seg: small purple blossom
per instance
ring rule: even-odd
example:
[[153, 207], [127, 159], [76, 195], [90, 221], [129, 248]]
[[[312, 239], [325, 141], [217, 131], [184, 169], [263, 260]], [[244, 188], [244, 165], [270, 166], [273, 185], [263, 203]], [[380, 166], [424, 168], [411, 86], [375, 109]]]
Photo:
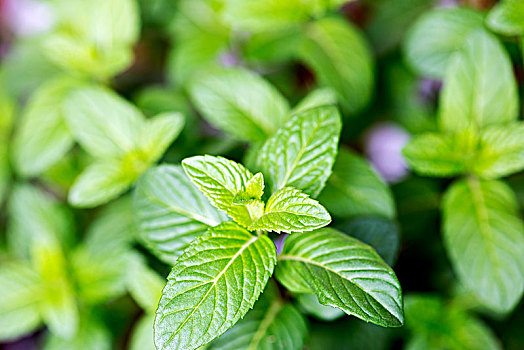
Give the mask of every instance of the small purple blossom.
[[15, 35], [20, 36], [30, 36], [39, 34], [48, 31], [55, 23], [56, 15], [52, 6], [46, 2], [38, 0], [4, 0], [2, 11], [2, 20], [6, 22]]
[[399, 181], [407, 175], [408, 171], [407, 165], [402, 155], [402, 149], [410, 139], [410, 135], [401, 127], [395, 123], [387, 122], [375, 124], [368, 132], [365, 137], [365, 153], [374, 168], [387, 182], [394, 183]]
[[240, 61], [238, 56], [235, 52], [229, 51], [222, 53], [219, 58], [219, 62], [225, 67], [233, 67], [238, 65]]
[[280, 234], [274, 241], [274, 243], [276, 247], [277, 255], [280, 255], [282, 252], [286, 238], [287, 238], [288, 234], [284, 233], [282, 234]]
[[428, 78], [424, 78], [419, 81], [418, 87], [418, 91], [419, 97], [422, 101], [427, 102], [431, 102], [436, 100], [439, 94], [442, 87], [442, 81]]

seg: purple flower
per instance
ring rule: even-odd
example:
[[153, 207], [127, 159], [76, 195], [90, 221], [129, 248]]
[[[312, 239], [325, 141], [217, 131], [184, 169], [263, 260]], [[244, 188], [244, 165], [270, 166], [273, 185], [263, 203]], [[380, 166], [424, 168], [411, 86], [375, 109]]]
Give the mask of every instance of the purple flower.
[[288, 235], [288, 234], [283, 233], [285, 234], [280, 234], [274, 241], [274, 243], [276, 247], [277, 255], [280, 255], [282, 252], [284, 245], [286, 239]]
[[2, 11], [2, 18], [8, 25], [11, 30], [18, 36], [29, 36], [39, 34], [49, 30], [54, 25], [55, 19], [55, 12], [51, 5], [46, 2], [38, 0], [4, 0]]
[[397, 124], [390, 122], [383, 122], [375, 125], [366, 133], [365, 140], [365, 154], [375, 169], [387, 182], [394, 183], [399, 181], [407, 175], [408, 171], [407, 165], [402, 155], [402, 149], [410, 139], [410, 135], [402, 128]]

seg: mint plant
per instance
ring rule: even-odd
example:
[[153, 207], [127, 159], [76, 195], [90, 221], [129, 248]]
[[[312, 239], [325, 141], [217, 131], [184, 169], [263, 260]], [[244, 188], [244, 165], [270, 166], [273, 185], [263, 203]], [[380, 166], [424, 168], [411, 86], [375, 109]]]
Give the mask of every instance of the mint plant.
[[[159, 349], [180, 348], [195, 349], [211, 342], [237, 323], [241, 329], [248, 319], [239, 322], [255, 304], [274, 272], [277, 280], [291, 292], [316, 294], [320, 303], [341, 309], [346, 313], [383, 326], [400, 326], [403, 322], [401, 289], [393, 271], [371, 247], [332, 228], [321, 229], [332, 221], [325, 207], [309, 197], [318, 195], [328, 178], [335, 158], [340, 130], [340, 117], [335, 107], [319, 106], [291, 115], [281, 128], [262, 145], [257, 164], [262, 171], [254, 175], [242, 165], [222, 157], [198, 156], [184, 159], [181, 167], [164, 165], [148, 171], [138, 184], [135, 200], [141, 237], [158, 257], [174, 264], [160, 301], [155, 322], [155, 344]], [[255, 331], [237, 346], [255, 348], [262, 338], [278, 337], [273, 341], [281, 346], [287, 343], [286, 332], [292, 333], [292, 348], [301, 348], [306, 327], [298, 328], [277, 318], [282, 307], [293, 310], [299, 323], [304, 324], [302, 317], [291, 305], [286, 305], [273, 286], [265, 300], [272, 314], [267, 316], [287, 327], [286, 331], [269, 328], [261, 317], [252, 315], [254, 320], [260, 319]], [[279, 256], [269, 236], [270, 232], [289, 235]], [[265, 178], [270, 178], [270, 195], [264, 196]], [[231, 333], [239, 332], [233, 327]], [[372, 276], [372, 283], [366, 282]]]

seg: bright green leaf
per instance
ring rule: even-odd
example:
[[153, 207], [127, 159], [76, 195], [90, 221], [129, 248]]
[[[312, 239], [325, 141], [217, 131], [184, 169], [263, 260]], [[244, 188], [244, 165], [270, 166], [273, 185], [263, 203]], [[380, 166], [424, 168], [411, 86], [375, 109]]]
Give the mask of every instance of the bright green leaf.
[[154, 342], [154, 337], [153, 328], [155, 316], [154, 314], [146, 314], [141, 317], [135, 326], [133, 330], [130, 342], [130, 350], [156, 350]]
[[233, 204], [233, 200], [236, 194], [246, 190], [247, 183], [253, 176], [247, 169], [240, 164], [222, 157], [207, 156], [197, 156], [184, 159], [182, 165], [186, 173], [194, 184], [207, 196], [213, 205], [219, 209], [223, 210], [236, 221], [244, 226], [248, 226], [252, 221], [251, 214], [246, 206]]
[[464, 8], [453, 8], [451, 9], [438, 9], [428, 12], [420, 17], [408, 33], [405, 41], [404, 52], [407, 61], [414, 70], [420, 75], [441, 78], [444, 76], [449, 61], [455, 52], [462, 48], [469, 34], [483, 26], [483, 16], [475, 11]]
[[309, 231], [317, 229], [327, 225], [331, 222], [331, 217], [324, 207], [299, 190], [289, 187], [285, 187], [272, 195], [267, 202], [264, 210], [264, 214], [252, 223], [249, 227], [250, 230], [260, 230], [291, 233], [296, 232]]
[[68, 200], [71, 205], [78, 207], [94, 207], [115, 198], [129, 188], [141, 171], [129, 171], [126, 166], [126, 161], [115, 160], [111, 160], [96, 162], [86, 168], [78, 177], [73, 184], [68, 195]]
[[0, 265], [0, 340], [5, 340], [14, 339], [24, 335], [36, 329], [41, 323], [41, 316], [38, 308], [38, 304], [42, 298], [42, 282], [39, 276], [31, 267], [21, 262], [12, 262], [2, 261]]
[[285, 243], [283, 252], [279, 255], [276, 276], [281, 283], [293, 292], [298, 293], [315, 293], [322, 304], [339, 308], [348, 314], [376, 324], [388, 327], [397, 327], [403, 325], [402, 296], [400, 285], [393, 271], [371, 247], [355, 239], [333, 229], [324, 228], [313, 232], [301, 233], [289, 236]]
[[487, 18], [487, 23], [490, 28], [495, 31], [510, 36], [520, 36], [524, 35], [524, 3], [520, 0], [503, 0], [496, 5], [490, 12]]
[[252, 201], [256, 201], [260, 200], [263, 194], [264, 185], [264, 181], [262, 173], [257, 173], [247, 182], [245, 191], [238, 192], [233, 199], [233, 203], [237, 205], [243, 205], [251, 203]]
[[303, 349], [304, 341], [307, 334], [307, 321], [296, 308], [280, 299], [278, 289], [274, 283], [269, 283], [260, 299], [255, 306], [246, 316], [227, 332], [210, 345], [209, 350], [226, 350], [230, 349], [245, 350], [257, 349], [278, 350], [298, 350]]
[[368, 163], [362, 158], [354, 153], [342, 148], [338, 152], [333, 171], [327, 182], [326, 186], [319, 197], [320, 202], [325, 205], [329, 212], [338, 217], [349, 217], [363, 215], [378, 215], [390, 218], [395, 217], [395, 206], [391, 192], [382, 179], [380, 179]]
[[322, 305], [314, 294], [300, 294], [297, 298], [298, 305], [300, 309], [304, 312], [317, 318], [323, 321], [333, 321], [341, 317], [346, 314], [342, 310], [329, 306]]
[[324, 106], [336, 105], [337, 99], [336, 93], [333, 89], [328, 87], [319, 88], [311, 92], [305, 97], [292, 109], [291, 114], [298, 114], [307, 110], [313, 108]]
[[329, 176], [337, 153], [339, 136], [341, 128], [340, 116], [336, 108], [331, 106], [325, 106], [306, 110], [292, 116], [277, 132], [274, 136], [267, 140], [257, 157], [258, 165], [268, 182], [273, 193], [285, 187], [294, 187], [313, 197], [318, 196]]
[[195, 80], [190, 87], [190, 95], [199, 110], [207, 120], [225, 132], [240, 140], [251, 141], [262, 141], [275, 132], [282, 122], [286, 119], [289, 108], [288, 103], [278, 91], [262, 78], [246, 70], [238, 68], [226, 69], [211, 71]]
[[68, 125], [75, 138], [86, 151], [97, 158], [111, 158], [120, 157], [138, 148], [141, 135], [145, 126], [144, 116], [131, 104], [111, 91], [100, 87], [88, 87], [74, 90], [66, 100], [64, 110]]
[[510, 122], [517, 119], [519, 106], [517, 86], [510, 59], [501, 43], [491, 34], [484, 30], [480, 30], [470, 34], [464, 45], [463, 49], [452, 58], [446, 71], [443, 89], [441, 93], [439, 122], [442, 130], [456, 132], [467, 130], [479, 129], [490, 124]]
[[149, 268], [141, 255], [135, 254], [130, 257], [129, 264], [127, 268], [126, 281], [129, 291], [134, 300], [146, 311], [153, 313], [156, 309], [162, 293], [162, 290], [165, 284], [165, 279], [153, 270]]
[[184, 124], [184, 118], [182, 114], [178, 113], [163, 113], [147, 121], [140, 135], [139, 148], [151, 164], [158, 160], [181, 131]]
[[137, 185], [134, 200], [134, 210], [136, 214], [136, 220], [139, 237], [156, 256], [167, 263], [172, 264], [187, 246], [191, 242], [210, 228], [222, 222], [227, 220], [227, 216], [213, 207], [200, 191], [192, 184], [180, 166], [173, 166], [164, 165], [151, 169], [142, 176]]
[[506, 176], [524, 169], [524, 125], [521, 121], [515, 123], [489, 126], [481, 131], [477, 154], [475, 160], [472, 164], [471, 172], [481, 177], [491, 179]]
[[50, 81], [40, 87], [30, 99], [23, 113], [13, 141], [13, 162], [18, 172], [25, 176], [32, 176], [37, 175], [59, 161], [73, 145], [74, 140], [65, 122], [63, 112], [63, 102], [71, 90], [78, 83], [69, 78], [58, 78]]
[[170, 274], [160, 302], [155, 323], [155, 343], [158, 349], [169, 349], [178, 348], [192, 350], [208, 343], [225, 332], [245, 315], [259, 297], [273, 271], [276, 260], [276, 252], [274, 244], [264, 235], [254, 236], [235, 223], [224, 223], [213, 228], [190, 245], [178, 260]]
[[409, 166], [416, 172], [425, 175], [430, 176], [449, 177], [465, 173], [468, 165], [475, 156], [475, 145], [470, 142], [467, 137], [465, 138], [459, 135], [451, 135], [432, 133], [425, 133], [412, 139], [403, 150], [403, 154]]
[[455, 271], [463, 285], [476, 296], [482, 304], [498, 312], [506, 312], [512, 309], [520, 299], [524, 290], [524, 227], [521, 221], [517, 216], [518, 205], [514, 194], [508, 186], [501, 182], [493, 181], [479, 181], [473, 177], [457, 182], [448, 189], [443, 201], [444, 241]]
[[368, 45], [356, 27], [341, 18], [328, 17], [309, 23], [306, 29], [306, 38], [299, 53], [300, 58], [313, 69], [321, 85], [328, 86], [336, 91], [339, 102], [348, 113], [353, 114], [362, 109], [369, 102], [374, 84], [372, 55]]

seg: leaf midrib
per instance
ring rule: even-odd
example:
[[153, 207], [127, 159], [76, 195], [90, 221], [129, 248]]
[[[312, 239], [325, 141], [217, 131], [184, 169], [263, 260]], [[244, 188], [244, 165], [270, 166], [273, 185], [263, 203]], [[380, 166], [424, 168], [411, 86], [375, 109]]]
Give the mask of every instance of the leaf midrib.
[[270, 307], [267, 312], [262, 319], [258, 328], [248, 346], [246, 350], [254, 350], [258, 349], [258, 345], [263, 338], [269, 328], [284, 305], [280, 300], [276, 300]]
[[240, 248], [237, 253], [232, 256], [231, 259], [215, 278], [211, 280], [212, 284], [208, 290], [198, 303], [193, 309], [192, 311], [172, 334], [166, 343], [167, 345], [175, 336], [186, 324], [189, 320], [195, 313], [205, 300], [214, 288], [222, 276], [227, 270], [242, 253], [246, 249], [252, 244], [258, 240], [259, 236], [254, 236], [248, 241], [243, 245]]
[[[336, 275], [344, 280], [348, 281], [354, 286], [355, 286], [367, 295], [374, 299], [380, 305], [392, 316], [399, 321], [401, 321], [397, 317], [378, 300], [372, 295], [365, 290], [351, 279], [346, 277], [342, 275], [337, 271], [329, 267], [315, 261], [303, 257], [287, 254], [278, 256], [278, 260], [286, 260], [297, 261], [301, 262], [305, 264], [311, 264], [326, 270]], [[396, 300], [394, 305], [399, 306], [396, 302]]]

